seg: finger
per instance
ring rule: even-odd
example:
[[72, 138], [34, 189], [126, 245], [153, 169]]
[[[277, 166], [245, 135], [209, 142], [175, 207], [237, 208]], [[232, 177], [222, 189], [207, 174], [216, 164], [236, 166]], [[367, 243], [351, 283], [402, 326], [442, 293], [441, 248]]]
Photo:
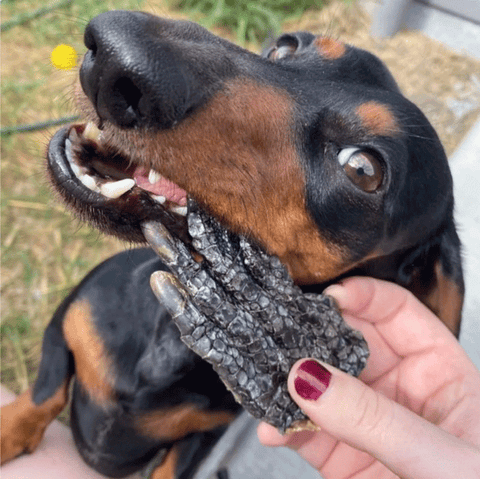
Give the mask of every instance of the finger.
[[146, 222], [142, 224], [142, 230], [146, 240], [159, 257], [164, 261], [166, 265], [170, 267], [175, 265], [178, 263], [179, 253], [173, 238], [165, 226], [159, 222], [152, 221], [150, 222]]
[[202, 266], [194, 258], [190, 252], [183, 243], [172, 236], [162, 223], [158, 222], [152, 221], [142, 223], [142, 231], [150, 246], [179, 280], [188, 290], [191, 295], [195, 295], [201, 288], [207, 284], [211, 287], [213, 282]]
[[[192, 240], [192, 245], [203, 258], [205, 267], [214, 281], [221, 284], [224, 290], [242, 303], [254, 301], [262, 294], [261, 287], [252, 277], [247, 270], [244, 260], [242, 242], [235, 237], [225, 229], [213, 218], [206, 214], [192, 201], [189, 206], [188, 227]], [[258, 253], [254, 260], [257, 264], [263, 262]]]
[[446, 341], [452, 344], [456, 343], [455, 339], [439, 319], [409, 292], [395, 284], [370, 278], [357, 278], [348, 279], [339, 284], [328, 287], [325, 293], [334, 297], [338, 303], [344, 315], [355, 328], [362, 322], [372, 324], [393, 351], [400, 356], [405, 356], [423, 351]]
[[[152, 290], [159, 301], [167, 310], [179, 328], [180, 332], [182, 336], [188, 335], [192, 333], [194, 329], [194, 321], [190, 314], [186, 314], [188, 299], [188, 294], [184, 288], [179, 282], [173, 274], [162, 271], [153, 272], [150, 278], [150, 283]], [[191, 308], [188, 309], [191, 313]]]
[[292, 280], [286, 268], [276, 256], [270, 255], [265, 251], [256, 245], [251, 243], [249, 239], [245, 238], [241, 238], [240, 243], [244, 258], [245, 265], [250, 274], [264, 289], [271, 290], [281, 291], [286, 295], [292, 295], [295, 288]]
[[227, 230], [221, 227], [215, 219], [206, 215], [193, 201], [190, 205], [190, 211], [187, 219], [189, 232], [192, 238], [192, 244], [198, 253], [200, 253], [210, 266], [212, 271], [221, 278], [223, 283], [231, 281], [232, 276], [231, 271], [235, 257], [238, 255], [238, 244], [235, 252], [233, 243]]
[[289, 442], [289, 436], [285, 434], [281, 434], [278, 429], [271, 425], [265, 422], [260, 422], [257, 428], [257, 435], [259, 439], [260, 443], [266, 446], [273, 447], [287, 446]]
[[208, 352], [206, 343], [199, 341], [196, 342], [192, 336], [196, 328], [205, 324], [206, 318], [190, 300], [190, 296], [187, 291], [171, 272], [157, 271], [152, 274], [150, 278], [151, 287], [156, 297], [165, 307], [172, 317], [179, 329], [183, 340], [190, 347], [198, 354], [204, 357]]
[[398, 404], [373, 390], [360, 381], [336, 369], [313, 360], [301, 360], [295, 364], [289, 376], [289, 392], [294, 400], [312, 421], [324, 431], [341, 441], [376, 458], [399, 476], [424, 478], [429, 477], [465, 477], [458, 470], [458, 461], [452, 461], [452, 454], [467, 459], [472, 453], [464, 443]]
[[[320, 434], [320, 430], [301, 429], [297, 431], [287, 432], [286, 434], [282, 434], [277, 428], [265, 422], [260, 422], [257, 427], [257, 435], [261, 444], [270, 447], [282, 447], [286, 446], [297, 451], [302, 448]], [[317, 448], [317, 455], [319, 452]]]
[[[156, 297], [165, 307], [172, 317], [179, 329], [184, 343], [203, 358], [207, 358], [211, 362], [216, 365], [222, 362], [222, 358], [218, 354], [214, 354], [219, 342], [223, 342], [222, 352], [226, 354], [232, 354], [228, 347], [229, 339], [225, 331], [228, 324], [228, 320], [235, 316], [234, 312], [230, 310], [216, 311], [214, 316], [207, 318], [199, 308], [192, 302], [191, 297], [185, 288], [172, 274], [162, 271], [157, 271], [152, 274], [150, 278], [151, 287]], [[217, 302], [215, 292], [209, 296], [213, 303]], [[209, 337], [216, 337], [219, 341], [211, 341]]]
[[[264, 422], [261, 422], [257, 427], [257, 435], [260, 443], [265, 446], [270, 447], [287, 447], [297, 452], [300, 456], [314, 467], [323, 473], [323, 468], [325, 464], [332, 456], [334, 452], [342, 457], [341, 462], [345, 471], [349, 469], [352, 463], [358, 464], [359, 459], [365, 461], [367, 465], [372, 462], [372, 458], [367, 454], [359, 452], [345, 444], [341, 444], [334, 438], [328, 434], [322, 431], [317, 431], [305, 430], [282, 435], [276, 428]], [[344, 477], [339, 469], [337, 464], [332, 477]]]
[[[258, 300], [260, 296], [265, 295], [265, 286], [270, 286], [259, 281], [259, 277], [252, 273], [258, 270], [264, 273], [271, 282], [276, 277], [271, 274], [270, 258], [266, 259], [266, 255], [257, 248], [253, 248], [248, 241], [242, 238], [239, 240], [226, 230], [222, 228], [216, 220], [208, 216], [192, 203], [188, 217], [189, 231], [192, 237], [192, 244], [198, 253], [202, 255], [213, 278], [221, 283], [226, 292], [243, 303]], [[251, 268], [252, 264], [256, 267]]]

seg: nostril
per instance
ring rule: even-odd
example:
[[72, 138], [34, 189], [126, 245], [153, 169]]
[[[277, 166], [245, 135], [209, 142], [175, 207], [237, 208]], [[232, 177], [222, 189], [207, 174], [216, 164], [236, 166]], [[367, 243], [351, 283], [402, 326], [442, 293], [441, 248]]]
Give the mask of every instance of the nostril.
[[136, 86], [132, 80], [127, 77], [121, 77], [114, 83], [113, 90], [113, 94], [117, 101], [121, 101], [124, 105], [125, 110], [129, 110], [137, 116], [141, 115], [140, 114], [139, 109], [139, 103], [142, 96], [141, 90]]
[[92, 53], [94, 56], [97, 52], [97, 48], [98, 49], [94, 34], [92, 33], [91, 28], [87, 27], [84, 34], [84, 43], [85, 45]]
[[84, 33], [84, 43], [88, 50], [84, 57], [80, 73], [80, 82], [84, 92], [92, 104], [102, 122], [109, 122], [121, 128], [137, 128], [154, 126], [159, 129], [168, 129], [198, 106], [197, 96], [202, 97], [202, 92], [192, 99], [192, 87], [196, 80], [196, 74], [190, 72], [190, 67], [177, 52], [180, 47], [170, 41], [167, 33], [164, 39], [159, 33], [170, 24], [156, 23], [151, 16], [137, 12], [124, 12], [119, 11], [103, 13], [91, 20]]

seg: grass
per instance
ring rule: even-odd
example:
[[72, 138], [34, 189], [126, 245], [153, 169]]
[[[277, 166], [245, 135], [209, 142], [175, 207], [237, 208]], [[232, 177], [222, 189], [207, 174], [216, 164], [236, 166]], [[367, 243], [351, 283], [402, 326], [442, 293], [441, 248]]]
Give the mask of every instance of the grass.
[[[40, 357], [41, 339], [43, 331], [55, 308], [72, 287], [96, 264], [112, 253], [126, 247], [113, 239], [104, 237], [77, 222], [54, 199], [46, 180], [44, 170], [44, 156], [48, 140], [58, 127], [35, 132], [2, 136], [1, 153], [1, 230], [2, 234], [1, 255], [2, 266], [1, 287], [1, 381], [17, 393], [25, 389], [33, 381]], [[54, 4], [33, 0], [3, 1], [1, 5], [2, 13], [2, 25], [15, 25], [2, 31], [2, 110], [1, 117], [2, 129], [11, 126], [48, 120], [70, 115], [76, 112], [70, 99], [76, 73], [55, 70], [50, 61], [50, 52], [59, 43], [70, 43], [79, 53], [83, 53], [83, 30], [89, 18], [103, 11], [114, 8], [120, 2], [110, 1], [101, 2], [89, 1], [66, 4], [38, 17], [27, 20], [29, 13]], [[141, 0], [122, 1], [122, 8], [138, 9], [142, 7]]]
[[237, 42], [243, 45], [249, 43], [258, 44], [267, 37], [276, 37], [280, 32], [284, 21], [298, 19], [308, 8], [319, 8], [325, 3], [321, 0], [279, 0], [275, 1], [269, 0], [259, 0], [255, 1], [247, 0], [174, 0], [173, 5], [186, 11], [200, 21], [205, 27], [210, 28], [217, 25], [225, 26], [235, 32]]
[[[18, 394], [33, 382], [40, 358], [42, 334], [54, 310], [69, 291], [93, 267], [116, 251], [124, 250], [128, 246], [79, 224], [52, 195], [44, 174], [44, 157], [48, 141], [58, 127], [33, 132], [4, 135], [1, 140], [1, 258], [2, 264], [1, 287], [1, 381]], [[75, 108], [71, 101], [73, 88], [77, 80], [77, 71], [68, 72], [56, 70], [50, 63], [50, 53], [59, 43], [69, 43], [80, 54], [84, 54], [83, 31], [90, 18], [102, 12], [113, 9], [142, 9], [159, 15], [185, 16], [172, 10], [172, 5], [189, 10], [189, 15], [209, 26], [216, 25], [231, 38], [237, 35], [240, 41], [261, 41], [266, 34], [278, 30], [283, 19], [299, 14], [301, 9], [319, 2], [275, 0], [205, 2], [166, 3], [159, 0], [85, 0], [74, 2], [55, 0], [2, 0], [2, 40], [1, 127], [5, 128], [51, 120], [75, 114]], [[41, 15], [31, 15], [40, 9], [49, 9]]]

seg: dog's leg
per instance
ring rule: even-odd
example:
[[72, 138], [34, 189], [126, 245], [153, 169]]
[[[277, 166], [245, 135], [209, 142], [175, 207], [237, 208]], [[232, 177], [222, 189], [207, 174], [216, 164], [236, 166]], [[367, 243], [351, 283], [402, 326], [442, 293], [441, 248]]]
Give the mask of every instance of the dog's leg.
[[176, 472], [179, 460], [178, 453], [179, 445], [174, 446], [169, 450], [161, 464], [151, 473], [150, 479], [176, 479], [177, 475]]
[[151, 474], [150, 479], [191, 479], [197, 470], [200, 463], [206, 458], [225, 431], [226, 427], [221, 427], [214, 430], [203, 433], [196, 433], [189, 437], [176, 443], [166, 454], [160, 465], [155, 468]]
[[65, 302], [57, 311], [45, 332], [42, 347], [42, 358], [37, 378], [34, 387], [29, 389], [20, 395], [11, 403], [1, 408], [1, 464], [6, 462], [25, 452], [30, 453], [34, 451], [39, 444], [47, 427], [64, 408], [68, 401], [68, 393], [70, 380], [74, 372], [73, 359], [62, 333], [63, 312], [66, 308]]

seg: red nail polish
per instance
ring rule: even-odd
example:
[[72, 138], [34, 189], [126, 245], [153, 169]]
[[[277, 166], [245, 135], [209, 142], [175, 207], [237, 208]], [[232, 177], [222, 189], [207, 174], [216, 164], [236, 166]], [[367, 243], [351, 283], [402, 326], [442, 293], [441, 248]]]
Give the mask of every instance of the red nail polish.
[[294, 381], [294, 386], [296, 391], [302, 398], [310, 400], [317, 400], [325, 391], [330, 383], [331, 373], [315, 360], [305, 360], [298, 369], [296, 377]]

